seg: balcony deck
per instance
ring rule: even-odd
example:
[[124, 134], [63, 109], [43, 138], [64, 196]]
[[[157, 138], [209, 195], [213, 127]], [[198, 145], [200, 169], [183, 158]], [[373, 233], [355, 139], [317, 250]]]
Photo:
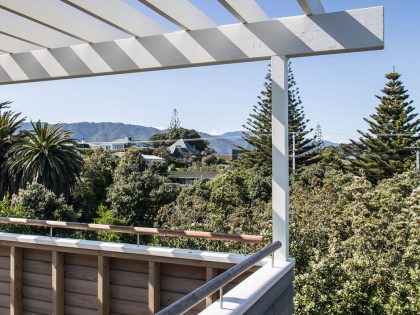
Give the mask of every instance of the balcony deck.
[[[108, 243], [97, 241], [6, 233], [0, 233], [0, 314], [12, 314], [11, 308], [22, 309], [23, 314], [107, 314], [109, 309], [109, 314], [154, 314], [160, 309], [169, 305], [231, 267], [249, 257], [249, 255], [222, 253], [127, 244]], [[270, 292], [283, 279], [287, 280], [286, 287], [291, 286], [290, 270], [294, 263], [286, 263], [279, 268], [271, 268], [270, 259], [266, 258], [225, 287], [224, 308], [220, 309], [219, 303], [215, 302], [218, 297], [214, 295], [201, 302], [186, 314], [229, 314], [242, 314], [265, 299]], [[290, 305], [293, 296], [282, 302], [284, 308]], [[236, 299], [237, 294], [241, 296], [241, 300]], [[269, 297], [269, 303], [274, 299]]]

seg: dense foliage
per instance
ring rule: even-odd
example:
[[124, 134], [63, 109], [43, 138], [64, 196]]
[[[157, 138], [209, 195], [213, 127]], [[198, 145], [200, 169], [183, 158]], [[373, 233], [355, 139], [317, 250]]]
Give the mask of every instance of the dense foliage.
[[[183, 190], [175, 202], [161, 208], [157, 215], [156, 226], [166, 228], [211, 231], [230, 233], [240, 233], [264, 235], [269, 243], [271, 228], [268, 223], [271, 219], [271, 178], [263, 176], [261, 170], [255, 169], [242, 170], [230, 170], [210, 181], [198, 181]], [[160, 238], [154, 240], [157, 245], [227, 251], [238, 251], [242, 253], [245, 249], [243, 244], [191, 239], [178, 239]]]
[[73, 204], [81, 213], [81, 222], [92, 222], [97, 216], [98, 205], [106, 204], [107, 196], [107, 188], [110, 187], [113, 182], [113, 176], [114, 170], [117, 164], [117, 157], [110, 152], [102, 149], [95, 150], [84, 158], [84, 165], [80, 175], [80, 177], [73, 190]]
[[159, 174], [159, 168], [147, 164], [139, 151], [135, 149], [129, 149], [120, 160], [115, 170], [113, 183], [108, 190], [107, 200], [110, 204], [112, 209], [116, 211], [119, 218], [124, 218], [129, 225], [146, 226], [151, 226], [156, 213], [160, 207], [171, 202], [176, 199], [179, 188], [169, 183], [167, 179]]
[[414, 112], [415, 108], [412, 105], [413, 101], [409, 101], [409, 96], [400, 79], [400, 74], [393, 72], [385, 75], [388, 81], [382, 91], [383, 95], [376, 97], [380, 100], [380, 104], [376, 108], [376, 113], [370, 116], [371, 119], [365, 119], [369, 126], [368, 132], [357, 131], [361, 134], [359, 141], [352, 141], [353, 144], [360, 149], [354, 153], [355, 159], [351, 160], [351, 171], [356, 174], [366, 176], [370, 181], [375, 182], [381, 179], [390, 177], [397, 173], [401, 173], [410, 168], [414, 164], [416, 147], [420, 147], [420, 119], [416, 118], [418, 114]]
[[420, 307], [418, 300], [420, 276], [419, 266], [420, 232], [418, 217], [420, 213], [420, 177], [418, 173], [410, 172], [384, 180], [374, 187], [369, 181], [334, 169], [317, 166], [308, 170], [300, 180], [293, 182], [291, 200], [291, 254], [297, 261], [295, 284], [296, 293], [295, 306], [297, 314], [418, 314]]

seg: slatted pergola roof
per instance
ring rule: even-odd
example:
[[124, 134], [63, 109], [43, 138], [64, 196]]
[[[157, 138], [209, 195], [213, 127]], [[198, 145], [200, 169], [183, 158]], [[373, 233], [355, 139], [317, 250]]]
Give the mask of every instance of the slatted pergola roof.
[[297, 0], [304, 15], [271, 20], [256, 0], [217, 0], [220, 4], [238, 20], [237, 24], [219, 25], [189, 0], [137, 0], [143, 5], [175, 24], [181, 30], [173, 31], [123, 0], [0, 0], [0, 84], [78, 77], [216, 64], [252, 61], [269, 59], [273, 56], [295, 57], [377, 49], [383, 48], [383, 11], [381, 7], [330, 13], [326, 13], [320, 0]]

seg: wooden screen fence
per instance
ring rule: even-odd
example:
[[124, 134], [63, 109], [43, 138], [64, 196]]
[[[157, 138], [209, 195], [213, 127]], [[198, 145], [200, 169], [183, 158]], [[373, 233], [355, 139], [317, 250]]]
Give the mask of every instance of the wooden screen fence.
[[[55, 243], [54, 238], [43, 237], [52, 241], [47, 244], [21, 241], [18, 235], [14, 235], [15, 239], [0, 238], [0, 314], [24, 315], [47, 314], [65, 315], [122, 314], [129, 315], [154, 314], [163, 308], [171, 304], [233, 266], [235, 263], [214, 261], [210, 259], [199, 259], [195, 256], [179, 258], [168, 256], [108, 250], [101, 250], [100, 246], [92, 249], [75, 246], [65, 246]], [[62, 222], [4, 218], [0, 218], [0, 223], [20, 224], [63, 228], [63, 223], [68, 228], [114, 231], [112, 226], [84, 225]], [[197, 314], [217, 298], [216, 293], [190, 310], [187, 314]], [[228, 291], [259, 268], [257, 266], [227, 285]], [[231, 240], [244, 241], [243, 236], [213, 233], [213, 236]], [[142, 228], [116, 227], [117, 232], [140, 234]], [[247, 236], [245, 241], [259, 243], [263, 239], [258, 236]], [[203, 238], [212, 238], [205, 234]]]
[[[47, 245], [27, 244], [0, 241], [0, 314], [66, 314], [70, 315], [117, 314], [153, 314], [162, 308], [169, 305], [231, 267], [232, 264], [167, 257], [151, 256], [70, 248], [61, 248]], [[196, 306], [186, 314], [197, 314], [218, 297], [212, 296]], [[258, 268], [258, 267], [231, 282], [226, 289], [232, 288]]]

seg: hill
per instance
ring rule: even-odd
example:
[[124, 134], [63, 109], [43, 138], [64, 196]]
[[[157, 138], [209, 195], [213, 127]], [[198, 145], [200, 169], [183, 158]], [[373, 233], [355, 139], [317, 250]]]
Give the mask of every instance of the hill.
[[[153, 135], [161, 132], [158, 128], [119, 123], [105, 122], [98, 123], [88, 122], [79, 122], [77, 123], [62, 123], [63, 128], [73, 132], [73, 137], [79, 141], [84, 140], [88, 142], [107, 142], [127, 137], [128, 136], [138, 140], [148, 140]], [[32, 129], [31, 123], [25, 123], [22, 129]]]
[[[153, 134], [165, 132], [153, 127], [147, 127], [139, 125], [126, 124], [122, 123], [104, 122], [97, 123], [91, 122], [80, 122], [78, 123], [62, 123], [63, 128], [73, 132], [73, 137], [79, 141], [84, 140], [87, 142], [109, 142], [118, 139], [124, 138], [129, 136], [136, 140], [148, 140]], [[230, 155], [235, 145], [245, 146], [248, 144], [241, 139], [242, 131], [233, 131], [221, 135], [215, 136], [205, 133], [199, 132], [200, 136], [209, 141], [209, 146], [221, 155]], [[31, 123], [25, 123], [21, 129], [28, 130], [32, 129]]]

